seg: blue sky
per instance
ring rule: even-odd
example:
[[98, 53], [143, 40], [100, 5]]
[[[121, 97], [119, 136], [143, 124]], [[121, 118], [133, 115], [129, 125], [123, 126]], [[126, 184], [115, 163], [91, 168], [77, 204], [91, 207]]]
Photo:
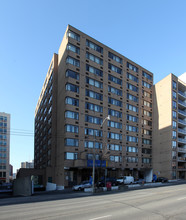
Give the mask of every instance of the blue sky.
[[11, 113], [11, 139], [10, 162], [14, 167], [14, 172], [19, 168], [21, 162], [33, 159], [34, 155], [34, 113], [38, 98], [53, 54], [57, 52], [67, 26], [69, 23], [73, 26], [112, 48], [150, 71], [154, 73], [154, 84], [162, 79], [170, 73], [174, 73], [177, 77], [186, 71], [186, 0], [117, 0], [113, 1], [109, 0], [73, 0], [69, 1], [63, 0], [0, 0], [0, 7], [0, 104], [0, 112]]

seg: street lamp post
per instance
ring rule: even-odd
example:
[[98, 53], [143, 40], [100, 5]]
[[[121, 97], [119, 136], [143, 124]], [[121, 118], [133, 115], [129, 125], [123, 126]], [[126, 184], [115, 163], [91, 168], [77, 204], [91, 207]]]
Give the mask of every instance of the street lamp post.
[[[93, 194], [95, 190], [95, 185], [94, 187], [95, 183], [95, 145], [96, 139], [95, 130], [94, 133], [94, 139], [93, 154], [93, 169], [92, 174], [93, 178], [92, 183], [93, 181]], [[100, 124], [100, 128], [102, 128], [104, 123], [105, 123], [106, 120], [110, 120], [110, 115], [108, 115], [103, 121], [101, 125]]]

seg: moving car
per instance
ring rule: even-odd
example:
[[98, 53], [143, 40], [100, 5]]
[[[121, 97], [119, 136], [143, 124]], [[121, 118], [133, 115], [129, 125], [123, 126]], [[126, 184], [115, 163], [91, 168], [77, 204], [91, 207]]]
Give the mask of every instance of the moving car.
[[168, 182], [168, 179], [164, 177], [158, 177], [156, 181], [157, 182], [163, 182], [161, 183], [165, 182]]
[[84, 189], [85, 188], [90, 188], [92, 186], [89, 181], [84, 181], [78, 185], [73, 186], [72, 189], [76, 191], [80, 191]]

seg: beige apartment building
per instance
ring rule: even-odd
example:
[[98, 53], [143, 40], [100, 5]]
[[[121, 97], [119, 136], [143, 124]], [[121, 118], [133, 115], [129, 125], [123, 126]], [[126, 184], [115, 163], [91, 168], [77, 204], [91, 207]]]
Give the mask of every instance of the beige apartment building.
[[10, 146], [10, 114], [4, 113], [5, 112], [0, 112], [0, 183], [3, 182], [9, 183], [9, 164]]
[[153, 99], [152, 101], [153, 74], [139, 65], [103, 44], [69, 25], [68, 26], [61, 44], [58, 53], [53, 56], [38, 102], [35, 113], [35, 148], [34, 165], [36, 169], [42, 169], [46, 170], [46, 178], [44, 182], [49, 181], [65, 187], [71, 186], [84, 180], [89, 180], [92, 175], [93, 165], [93, 160], [95, 157], [95, 179], [97, 180], [105, 175], [117, 178], [124, 175], [132, 175], [136, 178], [144, 178], [148, 181], [152, 181], [152, 119]]
[[161, 176], [166, 177], [169, 179], [186, 179], [186, 73], [179, 78], [172, 74], [169, 75], [163, 79], [154, 86], [154, 97], [153, 104], [154, 102], [153, 117], [153, 171], [157, 176]]

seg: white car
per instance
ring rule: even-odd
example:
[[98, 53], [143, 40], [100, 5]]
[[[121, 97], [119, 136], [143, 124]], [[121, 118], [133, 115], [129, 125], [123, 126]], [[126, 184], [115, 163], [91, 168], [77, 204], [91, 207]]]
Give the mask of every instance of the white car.
[[84, 181], [78, 185], [73, 186], [72, 189], [76, 191], [80, 191], [84, 189], [85, 188], [90, 188], [92, 186], [89, 181]]

